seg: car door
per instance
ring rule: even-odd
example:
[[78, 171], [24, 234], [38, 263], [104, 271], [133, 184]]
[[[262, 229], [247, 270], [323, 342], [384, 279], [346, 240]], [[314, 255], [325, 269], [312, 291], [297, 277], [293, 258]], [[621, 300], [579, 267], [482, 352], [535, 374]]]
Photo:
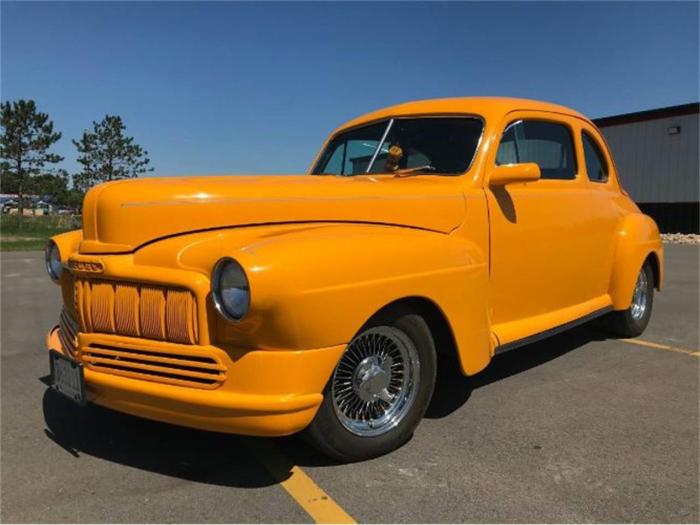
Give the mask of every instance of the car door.
[[501, 345], [550, 329], [582, 316], [604, 304], [604, 298], [596, 298], [597, 290], [590, 290], [589, 271], [592, 242], [589, 233], [588, 201], [585, 182], [582, 178], [575, 144], [576, 120], [559, 114], [525, 111], [510, 113], [501, 128], [503, 132], [487, 166], [515, 163], [535, 162], [540, 167], [541, 179], [533, 182], [487, 187], [486, 191], [489, 208], [491, 253], [491, 315], [493, 330]]

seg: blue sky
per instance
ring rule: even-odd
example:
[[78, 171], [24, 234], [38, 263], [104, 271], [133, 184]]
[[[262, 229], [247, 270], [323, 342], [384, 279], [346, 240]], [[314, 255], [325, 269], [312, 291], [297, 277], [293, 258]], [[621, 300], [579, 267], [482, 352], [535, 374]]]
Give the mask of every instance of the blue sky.
[[562, 3], [201, 3], [169, 2], [19, 3], [1, 2], [2, 99], [35, 98], [40, 109], [49, 113], [64, 136], [55, 149], [66, 157], [63, 167], [76, 172], [75, 149], [69, 140], [107, 113], [122, 115], [128, 130], [149, 152], [156, 175], [220, 173], [292, 173], [305, 171], [327, 133], [347, 119], [380, 107], [413, 99], [456, 96], [499, 95], [541, 99], [565, 104], [593, 117], [698, 101], [698, 3]]

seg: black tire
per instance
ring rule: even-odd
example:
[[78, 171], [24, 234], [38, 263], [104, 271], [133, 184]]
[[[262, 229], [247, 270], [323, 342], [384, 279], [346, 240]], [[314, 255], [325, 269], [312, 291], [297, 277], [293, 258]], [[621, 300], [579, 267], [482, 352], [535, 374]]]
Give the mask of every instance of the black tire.
[[646, 261], [639, 274], [644, 273], [646, 280], [646, 306], [643, 315], [637, 319], [633, 314], [633, 310], [634, 302], [627, 310], [609, 312], [604, 319], [604, 326], [606, 330], [619, 337], [623, 337], [627, 338], [636, 337], [642, 334], [648, 325], [652, 311], [654, 295], [654, 275], [650, 264]]
[[334, 459], [344, 463], [364, 460], [383, 455], [400, 447], [408, 441], [422, 418], [430, 402], [434, 389], [436, 374], [436, 354], [435, 345], [428, 326], [423, 318], [414, 314], [402, 314], [392, 320], [386, 319], [380, 323], [365, 327], [356, 337], [356, 340], [372, 329], [390, 329], [398, 336], [407, 338], [414, 346], [419, 359], [417, 391], [411, 405], [407, 410], [398, 424], [381, 435], [373, 436], [360, 436], [349, 431], [340, 421], [335, 410], [331, 390], [332, 376], [324, 390], [324, 399], [314, 419], [304, 432], [305, 437], [317, 450]]

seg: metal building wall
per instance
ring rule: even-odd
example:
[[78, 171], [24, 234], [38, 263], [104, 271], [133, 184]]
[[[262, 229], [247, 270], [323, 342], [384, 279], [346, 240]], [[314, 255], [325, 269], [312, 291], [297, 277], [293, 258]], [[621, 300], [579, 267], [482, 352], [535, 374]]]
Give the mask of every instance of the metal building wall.
[[[635, 201], [645, 203], [693, 202], [698, 200], [700, 171], [698, 142], [700, 138], [698, 131], [699, 122], [698, 114], [693, 114], [602, 127], [601, 129], [611, 149], [623, 186]], [[680, 127], [680, 134], [669, 134], [669, 128]]]
[[656, 221], [662, 232], [698, 233], [700, 228], [700, 134], [699, 104], [684, 105], [626, 115], [621, 115], [594, 120], [604, 135], [611, 149], [623, 186], [644, 212], [652, 216]]

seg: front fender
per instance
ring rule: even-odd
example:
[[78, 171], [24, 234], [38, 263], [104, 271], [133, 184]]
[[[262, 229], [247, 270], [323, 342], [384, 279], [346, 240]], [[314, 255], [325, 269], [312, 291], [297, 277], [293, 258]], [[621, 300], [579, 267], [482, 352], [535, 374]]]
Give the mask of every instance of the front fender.
[[617, 310], [625, 310], [630, 306], [634, 288], [640, 269], [649, 255], [653, 254], [658, 264], [658, 288], [661, 289], [664, 271], [663, 246], [656, 223], [648, 216], [641, 213], [633, 213], [625, 217], [617, 233], [616, 247], [609, 289], [613, 308]]
[[62, 263], [65, 264], [70, 256], [77, 251], [83, 235], [81, 229], [78, 229], [58, 234], [50, 238], [58, 246], [61, 257]]
[[463, 371], [468, 374], [476, 373], [489, 363], [490, 353], [487, 308], [488, 279], [486, 255], [474, 244], [461, 237], [409, 228], [363, 224], [307, 224], [240, 229], [203, 233], [164, 241], [141, 251], [137, 258], [144, 262], [161, 255], [177, 242], [177, 266], [209, 273], [218, 257], [232, 256], [244, 266], [250, 282], [251, 310], [241, 323], [226, 322], [209, 307], [211, 339], [220, 344], [248, 348], [299, 350], [328, 347], [348, 343], [367, 320], [385, 305], [406, 297], [421, 297], [433, 302], [443, 313], [453, 332]]

